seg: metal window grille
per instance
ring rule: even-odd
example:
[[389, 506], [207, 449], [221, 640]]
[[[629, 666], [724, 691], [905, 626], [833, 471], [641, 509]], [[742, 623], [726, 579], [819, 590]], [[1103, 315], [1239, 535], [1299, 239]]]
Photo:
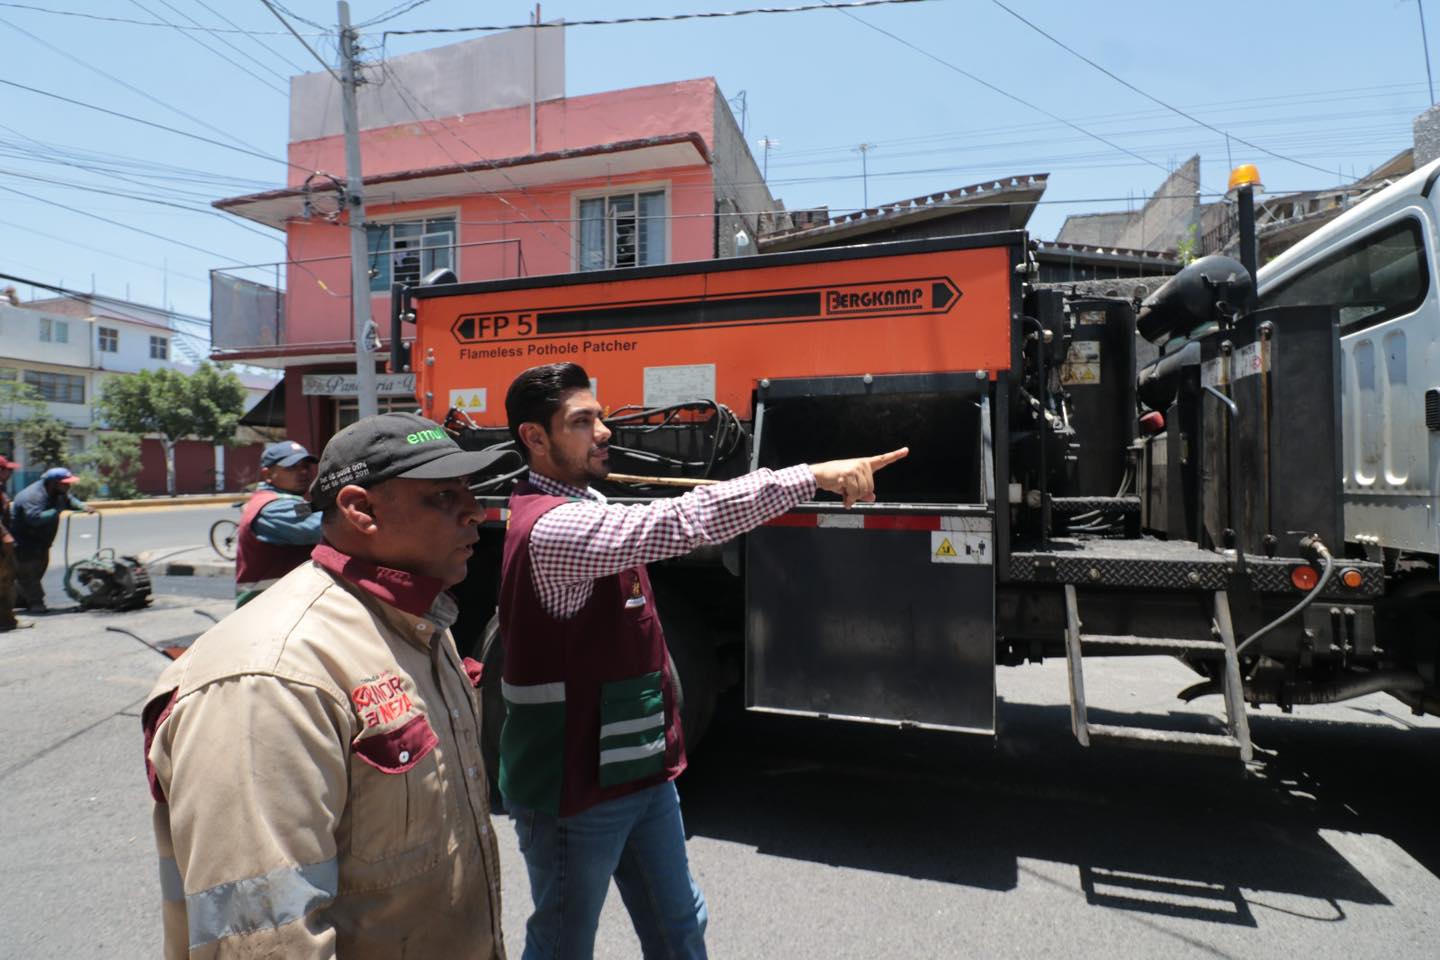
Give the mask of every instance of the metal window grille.
[[666, 194], [662, 190], [619, 194], [579, 200], [579, 220], [577, 268], [583, 271], [666, 263]]
[[31, 370], [25, 370], [24, 375], [25, 383], [34, 388], [43, 401], [54, 403], [85, 404], [85, 379], [80, 376]]

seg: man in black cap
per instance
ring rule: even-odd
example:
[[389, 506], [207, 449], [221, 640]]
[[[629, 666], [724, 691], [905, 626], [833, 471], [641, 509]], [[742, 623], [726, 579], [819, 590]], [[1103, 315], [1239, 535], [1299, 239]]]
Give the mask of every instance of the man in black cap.
[[324, 538], [308, 561], [202, 636], [163, 673], [142, 715], [164, 902], [165, 956], [399, 957], [503, 958], [498, 861], [480, 741], [479, 664], [461, 660], [449, 631], [458, 609], [445, 590], [463, 580], [484, 513], [469, 490], [469, 477], [493, 464], [498, 454], [465, 452], [437, 425], [416, 415], [393, 413], [362, 420], [334, 436], [320, 458], [311, 504], [322, 517]]
[[261, 456], [261, 482], [246, 505], [239, 525], [236, 554], [236, 606], [242, 606], [309, 558], [311, 550], [321, 539], [321, 516], [310, 509], [304, 498], [314, 478], [316, 458], [297, 442], [287, 440], [267, 445]]

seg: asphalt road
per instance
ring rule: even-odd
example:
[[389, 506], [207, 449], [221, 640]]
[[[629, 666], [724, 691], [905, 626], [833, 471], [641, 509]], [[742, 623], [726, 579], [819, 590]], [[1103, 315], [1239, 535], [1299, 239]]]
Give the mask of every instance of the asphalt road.
[[[69, 514], [69, 560], [72, 564], [102, 548], [114, 549], [118, 555], [135, 555], [147, 551], [177, 551], [207, 544], [209, 527], [220, 518], [238, 519], [239, 511], [227, 505], [190, 506], [106, 511], [100, 518], [79, 514]], [[158, 577], [153, 585], [156, 595], [162, 594], [223, 599], [234, 595], [233, 583], [221, 578], [191, 577]], [[49, 606], [74, 606], [62, 590], [66, 565], [66, 519], [62, 518], [59, 534], [52, 548], [50, 567], [43, 582]]]
[[[1440, 830], [1435, 830], [1440, 724], [1379, 695], [1286, 717], [1269, 707], [1250, 716], [1261, 759], [1250, 769], [1191, 756], [1079, 748], [1069, 734], [1063, 663], [1000, 670], [997, 737], [960, 737], [747, 714], [731, 698], [680, 782], [692, 865], [710, 903], [709, 947], [714, 957], [1082, 957], [1389, 958], [1435, 956], [1440, 928]], [[60, 614], [39, 618], [36, 629], [0, 634], [0, 695], [9, 729], [0, 742], [0, 851], [0, 956], [154, 958], [159, 945], [158, 893], [137, 713], [164, 660], [153, 648], [193, 637], [229, 608], [228, 600], [162, 590], [153, 608], [129, 614]], [[1094, 721], [1141, 720], [1204, 729], [1215, 702], [1179, 705], [1173, 693], [1192, 679], [1174, 660], [1148, 659], [1086, 665]], [[505, 932], [512, 957], [520, 954], [530, 899], [512, 828], [499, 814]], [[222, 510], [163, 513], [115, 524], [116, 542], [128, 550], [165, 546], [161, 539], [206, 528]], [[596, 956], [628, 959], [639, 952], [618, 896], [610, 897], [602, 921]]]

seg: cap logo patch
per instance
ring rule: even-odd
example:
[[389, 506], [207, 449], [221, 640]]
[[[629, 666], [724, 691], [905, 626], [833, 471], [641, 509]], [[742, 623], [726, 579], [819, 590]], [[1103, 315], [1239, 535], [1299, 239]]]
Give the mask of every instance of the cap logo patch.
[[447, 439], [447, 435], [442, 430], [436, 429], [426, 429], [410, 434], [406, 437], [407, 443], [413, 445]]

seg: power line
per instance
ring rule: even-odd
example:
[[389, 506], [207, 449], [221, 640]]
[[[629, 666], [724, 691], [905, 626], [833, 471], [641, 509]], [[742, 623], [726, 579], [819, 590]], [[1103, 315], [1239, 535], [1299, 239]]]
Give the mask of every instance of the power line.
[[880, 33], [931, 60], [1004, 97], [1040, 113], [1147, 165], [1166, 171], [1167, 176], [1172, 172], [1163, 164], [1145, 157], [1121, 145], [1016, 95], [885, 29], [860, 18], [846, 9], [839, 3], [830, 3], [826, 0], [825, 4], [866, 27]]
[[1, 84], [64, 102], [168, 132], [180, 136], [266, 160], [283, 164], [309, 173], [314, 172], [309, 168], [255, 150], [239, 147], [162, 124], [146, 120], [127, 114], [6, 79], [0, 78]]
[[431, 1], [429, 0], [409, 0], [409, 2], [399, 4], [369, 20], [356, 25], [355, 30], [368, 28], [399, 17]]
[[[535, 220], [517, 207], [500, 192], [486, 187], [475, 178], [472, 167], [478, 167], [495, 170], [520, 194], [529, 197], [528, 192], [513, 180], [505, 170], [494, 163], [481, 160], [470, 165], [454, 156], [437, 136], [425, 127], [427, 119], [438, 124], [458, 142], [478, 157], [480, 152], [456, 133], [429, 108], [424, 108], [431, 116], [423, 118], [407, 94], [413, 95], [383, 58], [379, 64], [388, 81], [394, 83], [397, 94], [428, 136], [439, 146], [441, 150], [487, 193], [491, 195], [523, 217], [537, 224], [537, 229], [541, 237], [563, 253], [568, 262], [573, 260], [573, 251], [568, 247], [563, 247], [540, 228]], [[572, 245], [575, 241], [575, 237], [562, 227]], [[544, 212], [544, 204], [537, 202], [538, 208]], [[415, 103], [419, 102], [416, 96]]]
[[[221, 59], [250, 76], [271, 90], [287, 97], [289, 93], [207, 44], [194, 34], [181, 30], [181, 34], [204, 49], [211, 54]], [[179, 25], [173, 23], [155, 13], [137, 0], [129, 0], [132, 4], [168, 26], [179, 30]]]
[[160, 99], [83, 59], [55, 46], [30, 31], [0, 17], [0, 23], [26, 36], [53, 52], [171, 112], [242, 145], [251, 146], [228, 132]]
[[308, 42], [294, 29], [277, 8], [270, 0], [260, 0], [263, 4], [307, 50], [338, 83], [343, 83], [340, 77], [324, 58], [312, 48]]
[[1334, 172], [1311, 163], [1284, 155], [1229, 133], [1141, 89], [1068, 45], [999, 0], [990, 0], [993, 4], [1077, 58], [1134, 92], [1202, 127], [1228, 137], [1246, 146], [1280, 160], [1292, 163], [1324, 173]]
[[[226, 36], [221, 34], [212, 34], [213, 38], [268, 73], [282, 81], [289, 80], [286, 76], [237, 45]], [[167, 0], [158, 0], [163, 5], [192, 24], [198, 26], [204, 26], [196, 18], [183, 11]]]
[[17, 178], [152, 204], [169, 207], [191, 213], [214, 217], [220, 219], [224, 222], [270, 240], [284, 242], [285, 238], [272, 232], [265, 232], [241, 220], [212, 209], [202, 209], [165, 199], [111, 190], [100, 187], [42, 177], [13, 170], [0, 169], [0, 174]]
[[596, 26], [683, 21], [688, 20], [729, 18], [763, 14], [786, 14], [826, 9], [859, 8], [930, 2], [930, 0], [846, 0], [846, 2], [812, 3], [789, 7], [766, 7], [724, 11], [626, 17], [607, 19], [587, 19], [535, 24], [531, 23], [461, 27], [412, 29], [385, 31], [385, 35], [445, 34], [479, 32], [493, 32], [523, 29], [538, 26], [544, 28], [562, 28], [578, 26]]
[[241, 30], [255, 45], [269, 53], [288, 67], [297, 72], [304, 72], [303, 68], [282, 54], [278, 50], [266, 43], [261, 41], [256, 34], [243, 31], [237, 24], [202, 0], [194, 0], [197, 4], [227, 24]]
[[94, 14], [85, 12], [62, 10], [30, 4], [10, 2], [0, 2], [0, 7], [89, 20], [93, 21], [152, 27], [160, 27], [184, 31], [203, 32], [216, 34], [223, 33], [245, 34], [251, 36], [285, 36], [280, 31], [256, 31], [240, 28], [231, 29], [181, 26], [156, 20], [150, 21]]
[[208, 278], [156, 266], [151, 262], [136, 259], [105, 249], [84, 244], [67, 237], [62, 237], [31, 227], [0, 219], [1, 225], [55, 241], [73, 247], [153, 270], [164, 270], [170, 274], [200, 284], [208, 285]]
[[0, 189], [48, 205], [103, 222], [168, 243], [179, 246], [236, 264], [240, 262], [223, 254], [119, 221], [104, 217], [94, 213], [21, 191], [12, 187], [0, 185]]

